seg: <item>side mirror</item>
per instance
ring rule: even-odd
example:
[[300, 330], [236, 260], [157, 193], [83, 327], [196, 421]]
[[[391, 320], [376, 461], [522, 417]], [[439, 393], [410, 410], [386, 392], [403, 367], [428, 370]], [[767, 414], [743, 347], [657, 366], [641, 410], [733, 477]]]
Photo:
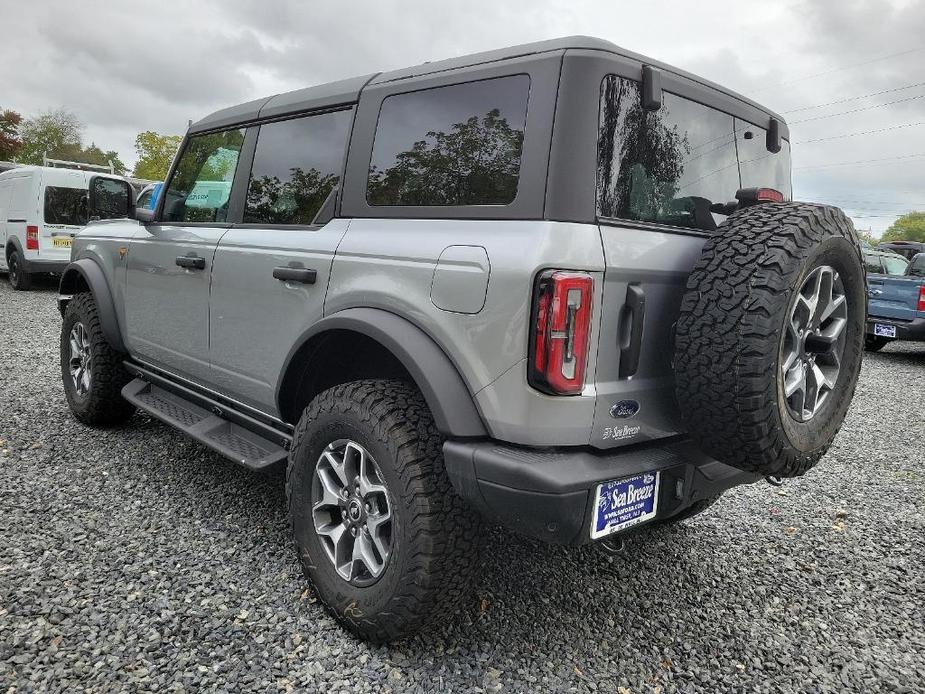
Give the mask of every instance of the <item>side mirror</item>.
[[107, 177], [95, 176], [90, 179], [88, 193], [88, 216], [90, 220], [129, 218], [135, 218], [135, 197], [133, 189], [127, 181]]
[[146, 224], [153, 221], [155, 216], [155, 210], [145, 207], [135, 208], [134, 218], [140, 222]]

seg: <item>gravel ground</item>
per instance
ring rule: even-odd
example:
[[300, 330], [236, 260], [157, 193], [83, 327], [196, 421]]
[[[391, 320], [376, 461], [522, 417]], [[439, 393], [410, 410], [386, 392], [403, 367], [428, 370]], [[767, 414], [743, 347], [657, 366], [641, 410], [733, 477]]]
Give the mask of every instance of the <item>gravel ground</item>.
[[62, 393], [57, 352], [59, 322], [50, 281], [31, 293], [13, 293], [4, 280], [0, 289], [0, 653], [0, 692], [220, 689], [266, 691], [563, 691], [638, 692], [925, 691], [925, 423], [925, 345], [893, 345], [866, 359], [854, 405], [836, 444], [818, 469], [780, 489], [761, 484], [735, 490], [696, 520], [639, 534], [618, 558], [593, 548], [566, 551], [493, 531], [473, 603], [439, 633], [391, 647], [370, 647], [349, 637], [324, 612], [303, 580], [288, 538], [282, 475], [248, 473], [141, 414], [123, 428], [93, 431], [70, 418]]

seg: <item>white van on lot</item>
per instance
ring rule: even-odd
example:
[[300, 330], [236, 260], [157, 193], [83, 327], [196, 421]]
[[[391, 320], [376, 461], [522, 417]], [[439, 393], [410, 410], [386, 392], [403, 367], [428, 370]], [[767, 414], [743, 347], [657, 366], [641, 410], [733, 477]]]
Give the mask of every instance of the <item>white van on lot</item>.
[[53, 167], [23, 166], [0, 173], [0, 245], [5, 250], [0, 256], [0, 269], [8, 272], [9, 280], [14, 289], [25, 290], [30, 289], [33, 273], [61, 273], [70, 260], [70, 249], [74, 234], [87, 223], [87, 189], [90, 178], [99, 172]]

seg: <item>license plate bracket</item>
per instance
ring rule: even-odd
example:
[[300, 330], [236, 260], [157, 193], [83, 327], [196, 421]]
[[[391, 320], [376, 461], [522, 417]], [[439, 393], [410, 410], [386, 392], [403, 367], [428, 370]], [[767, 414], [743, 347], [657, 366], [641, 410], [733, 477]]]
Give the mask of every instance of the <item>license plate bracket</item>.
[[591, 528], [591, 539], [598, 539], [651, 520], [657, 515], [660, 472], [647, 472], [635, 476], [608, 481], [598, 485], [596, 490], [594, 511]]

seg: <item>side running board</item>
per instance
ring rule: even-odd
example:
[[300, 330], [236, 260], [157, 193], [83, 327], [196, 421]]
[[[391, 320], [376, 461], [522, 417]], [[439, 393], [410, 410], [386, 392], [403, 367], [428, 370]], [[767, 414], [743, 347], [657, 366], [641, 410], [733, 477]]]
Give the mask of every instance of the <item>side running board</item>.
[[[255, 470], [264, 469], [284, 461], [288, 454], [289, 437], [279, 432], [272, 431], [263, 424], [243, 415], [237, 414], [238, 424], [201, 406], [202, 400], [197, 403], [177, 392], [173, 392], [140, 378], [135, 378], [122, 389], [122, 396], [139, 409], [176, 428], [215, 451], [248, 468]], [[212, 409], [222, 412], [222, 408], [216, 407]]]

